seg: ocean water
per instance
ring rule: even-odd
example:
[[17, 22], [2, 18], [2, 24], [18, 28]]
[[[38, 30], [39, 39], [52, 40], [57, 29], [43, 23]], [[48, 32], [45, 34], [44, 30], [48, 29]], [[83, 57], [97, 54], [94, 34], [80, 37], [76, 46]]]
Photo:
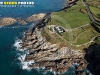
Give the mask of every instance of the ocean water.
[[[20, 60], [18, 59], [22, 54], [23, 56], [24, 52], [21, 52], [18, 47], [19, 47], [18, 42], [18, 40], [24, 36], [25, 31], [26, 31], [33, 26], [33, 23], [30, 23], [24, 26], [19, 24], [10, 25], [10, 26], [1, 27], [0, 30], [0, 75], [54, 75], [55, 73], [51, 71], [47, 72], [46, 72], [42, 69], [38, 68], [34, 69], [22, 69], [22, 65]], [[51, 12], [61, 10], [59, 9], [63, 8], [64, 2], [64, 0], [29, 0], [35, 2], [35, 4], [34, 8], [18, 8], [14, 9], [13, 7], [13, 9], [9, 8], [0, 8], [0, 13], [1, 17], [9, 16], [18, 17], [23, 17], [31, 15], [36, 13], [47, 12]], [[75, 75], [75, 74], [72, 68], [71, 68], [63, 74], [61, 75]], [[12, 0], [15, 1], [19, 1], [21, 0]], [[0, 0], [0, 1], [4, 1], [2, 0]], [[9, 1], [11, 0], [6, 0]], [[23, 1], [25, 1], [25, 0], [22, 0]], [[26, 1], [30, 1], [28, 0], [27, 0]]]
[[[0, 28], [0, 75], [54, 75], [54, 72], [47, 72], [47, 73], [42, 69], [37, 68], [35, 69], [30, 70], [28, 69], [22, 69], [21, 65], [22, 66], [20, 63], [22, 62], [19, 60], [18, 59], [19, 57], [25, 53], [23, 52], [22, 52], [17, 48], [14, 46], [21, 37], [23, 37], [25, 31], [26, 31], [33, 26], [30, 24], [26, 25], [28, 26], [23, 27], [22, 25], [15, 24], [13, 25]], [[69, 71], [68, 71], [64, 74], [62, 75], [74, 75], [73, 69], [69, 69]], [[18, 47], [18, 44], [15, 45]]]
[[[7, 7], [4, 7], [0, 8], [0, 16], [3, 17], [5, 16], [10, 17], [10, 16], [15, 17], [20, 17], [18, 16], [22, 17], [26, 17], [36, 13], [49, 12], [57, 11], [63, 8], [61, 7], [64, 7], [64, 4], [65, 0], [13, 0], [14, 1], [21, 2], [25, 1], [26, 2], [32, 2], [33, 1], [34, 3], [33, 7], [10, 7], [12, 8], [5, 6]], [[13, 1], [11, 0], [0, 0], [0, 2], [5, 1]]]

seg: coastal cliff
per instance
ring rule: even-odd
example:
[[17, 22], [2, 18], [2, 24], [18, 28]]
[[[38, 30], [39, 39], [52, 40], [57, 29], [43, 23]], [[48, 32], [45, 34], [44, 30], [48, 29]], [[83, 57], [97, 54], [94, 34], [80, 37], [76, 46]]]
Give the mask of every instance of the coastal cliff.
[[34, 63], [28, 66], [31, 68], [41, 67], [45, 67], [45, 70], [49, 71], [51, 69], [56, 72], [59, 73], [63, 73], [67, 70], [68, 70], [69, 67], [73, 65], [73, 66], [75, 70], [76, 71], [83, 70], [85, 67], [86, 69], [87, 63], [84, 58], [85, 53], [80, 50], [74, 50], [68, 47], [60, 47], [56, 44], [53, 44], [49, 42], [45, 39], [46, 38], [42, 36], [42, 32], [41, 29], [36, 28], [31, 36], [31, 31], [29, 31], [25, 33], [25, 37], [21, 39], [22, 41], [22, 43], [20, 43], [21, 47], [21, 49], [25, 49], [25, 47], [28, 51], [29, 49], [29, 52], [24, 61], [25, 63], [25, 61], [29, 61], [34, 60], [35, 63]]

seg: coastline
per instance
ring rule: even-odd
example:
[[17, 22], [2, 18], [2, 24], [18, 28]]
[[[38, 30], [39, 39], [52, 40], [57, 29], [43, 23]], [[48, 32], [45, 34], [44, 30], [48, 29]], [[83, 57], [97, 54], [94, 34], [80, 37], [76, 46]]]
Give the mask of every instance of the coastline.
[[[40, 22], [35, 25], [37, 26], [35, 26], [30, 30], [29, 30], [25, 33], [25, 37], [24, 37], [20, 40], [23, 42], [19, 43], [20, 47], [20, 50], [23, 51], [27, 51], [27, 53], [26, 54], [19, 57], [18, 59], [21, 61], [22, 65], [22, 69], [33, 69], [39, 67], [39, 68], [44, 67], [45, 70], [47, 71], [51, 71], [51, 70], [55, 72], [53, 73], [57, 73], [61, 74], [67, 71], [71, 66], [73, 67], [73, 71], [76, 73], [77, 72], [82, 71], [82, 75], [84, 72], [81, 70], [83, 70], [87, 67], [88, 63], [87, 62], [84, 58], [85, 54], [82, 50], [76, 50], [72, 49], [67, 46], [68, 47], [61, 47], [57, 44], [53, 44], [47, 41], [45, 37], [41, 34], [43, 34], [42, 27], [38, 27], [41, 26], [44, 20], [45, 20], [44, 17], [42, 17]], [[26, 21], [30, 22], [34, 21], [32, 20], [34, 16], [33, 14], [32, 16], [31, 16], [27, 18], [26, 17]], [[63, 8], [66, 9], [66, 8], [67, 7]], [[38, 20], [38, 19], [39, 18], [35, 19]]]
[[[41, 67], [45, 67], [46, 72], [47, 71], [51, 71], [49, 70], [51, 69], [57, 73], [62, 73], [66, 72], [69, 68], [70, 66], [75, 65], [76, 65], [77, 69], [76, 67], [75, 70], [79, 70], [77, 71], [85, 69], [87, 65], [87, 63], [84, 58], [85, 53], [79, 50], [74, 50], [67, 47], [64, 47], [60, 48], [57, 44], [53, 44], [47, 41], [46, 40], [44, 36], [43, 38], [41, 31], [42, 33], [41, 29], [36, 28], [31, 36], [31, 32], [33, 31], [29, 31], [25, 33], [25, 37], [21, 39], [23, 41], [20, 44], [22, 51], [23, 51], [25, 50], [22, 50], [26, 48], [28, 51], [26, 58], [24, 56], [24, 58], [23, 62], [29, 62], [33, 60], [34, 60], [34, 63], [28, 64], [30, 63], [27, 63], [28, 67], [30, 67], [32, 70], [32, 68]], [[22, 58], [21, 56], [20, 58]]]

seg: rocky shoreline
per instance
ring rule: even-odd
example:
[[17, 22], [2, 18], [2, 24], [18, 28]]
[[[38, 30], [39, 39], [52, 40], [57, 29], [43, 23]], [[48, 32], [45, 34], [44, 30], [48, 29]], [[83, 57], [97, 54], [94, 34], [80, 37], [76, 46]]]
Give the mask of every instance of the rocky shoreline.
[[21, 47], [21, 49], [28, 48], [26, 49], [30, 51], [29, 52], [24, 61], [29, 61], [33, 60], [36, 62], [28, 66], [32, 68], [39, 67], [45, 67], [45, 71], [46, 69], [47, 71], [51, 69], [56, 72], [59, 73], [64, 73], [70, 66], [74, 65], [75, 69], [75, 71], [77, 71], [85, 69], [87, 65], [87, 63], [84, 58], [85, 53], [80, 50], [74, 50], [67, 47], [62, 47], [62, 48], [57, 45], [58, 44], [53, 44], [47, 41], [46, 41], [45, 37], [42, 36], [42, 32], [41, 29], [36, 28], [33, 33], [32, 35], [30, 30], [29, 32], [28, 30], [25, 34], [25, 37], [21, 39], [22, 41], [22, 43], [20, 43]]
[[28, 17], [24, 19], [20, 18], [7, 17], [0, 18], [0, 26], [4, 26], [11, 25], [15, 23], [19, 23], [23, 25], [27, 24], [28, 22], [32, 22], [36, 20], [42, 19], [46, 14], [45, 13], [41, 13], [39, 14], [35, 14]]
[[0, 19], [0, 26], [4, 26], [13, 24], [17, 22], [17, 20], [13, 18], [4, 18]]

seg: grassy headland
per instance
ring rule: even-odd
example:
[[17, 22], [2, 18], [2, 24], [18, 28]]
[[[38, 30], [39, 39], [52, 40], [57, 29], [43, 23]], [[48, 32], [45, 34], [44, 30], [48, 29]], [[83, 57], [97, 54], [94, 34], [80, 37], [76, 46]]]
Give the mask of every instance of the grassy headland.
[[[73, 47], [71, 48], [83, 49], [83, 48], [88, 46], [92, 43], [96, 41], [93, 40], [98, 36], [99, 36], [99, 34], [91, 24], [90, 22], [91, 22], [88, 15], [84, 5], [83, 4], [82, 0], [79, 0], [76, 5], [74, 5], [70, 8], [68, 8], [64, 10], [57, 12], [52, 13], [51, 16], [51, 22], [49, 22], [49, 26], [51, 25], [55, 25], [60, 26], [66, 29], [67, 30], [69, 30], [69, 32], [65, 32], [60, 34], [58, 34], [55, 32], [53, 32], [53, 35], [57, 34], [57, 35], [53, 37], [58, 38], [59, 36], [59, 39], [55, 39], [51, 37], [51, 39], [55, 40], [59, 42], [59, 41], [63, 42], [60, 44], [64, 44], [68, 45], [69, 44]], [[59, 16], [59, 17], [64, 19], [67, 23], [65, 24], [63, 24], [63, 22], [57, 19], [53, 18], [54, 15]], [[98, 14], [100, 13], [98, 11], [100, 11], [96, 9], [98, 9], [99, 8], [91, 7], [90, 6], [91, 11], [94, 10], [94, 11], [93, 13]], [[72, 38], [72, 40], [70, 40], [68, 39]], [[97, 10], [97, 11], [95, 12], [95, 10]], [[55, 41], [50, 41], [53, 42]], [[52, 27], [51, 29], [53, 29]], [[71, 37], [70, 36], [71, 34]]]
[[[80, 1], [82, 0], [79, 0], [76, 5], [72, 6], [72, 7], [59, 12], [56, 12], [52, 13], [51, 17], [52, 16], [56, 15], [62, 18], [67, 21], [71, 28], [73, 28], [81, 26], [89, 23], [90, 19], [89, 21], [88, 15], [84, 14], [79, 11], [84, 8], [85, 8], [82, 2]], [[57, 20], [53, 18], [52, 19], [50, 24], [54, 24], [63, 26], [67, 28], [67, 24], [66, 26], [62, 24], [62, 23]]]

